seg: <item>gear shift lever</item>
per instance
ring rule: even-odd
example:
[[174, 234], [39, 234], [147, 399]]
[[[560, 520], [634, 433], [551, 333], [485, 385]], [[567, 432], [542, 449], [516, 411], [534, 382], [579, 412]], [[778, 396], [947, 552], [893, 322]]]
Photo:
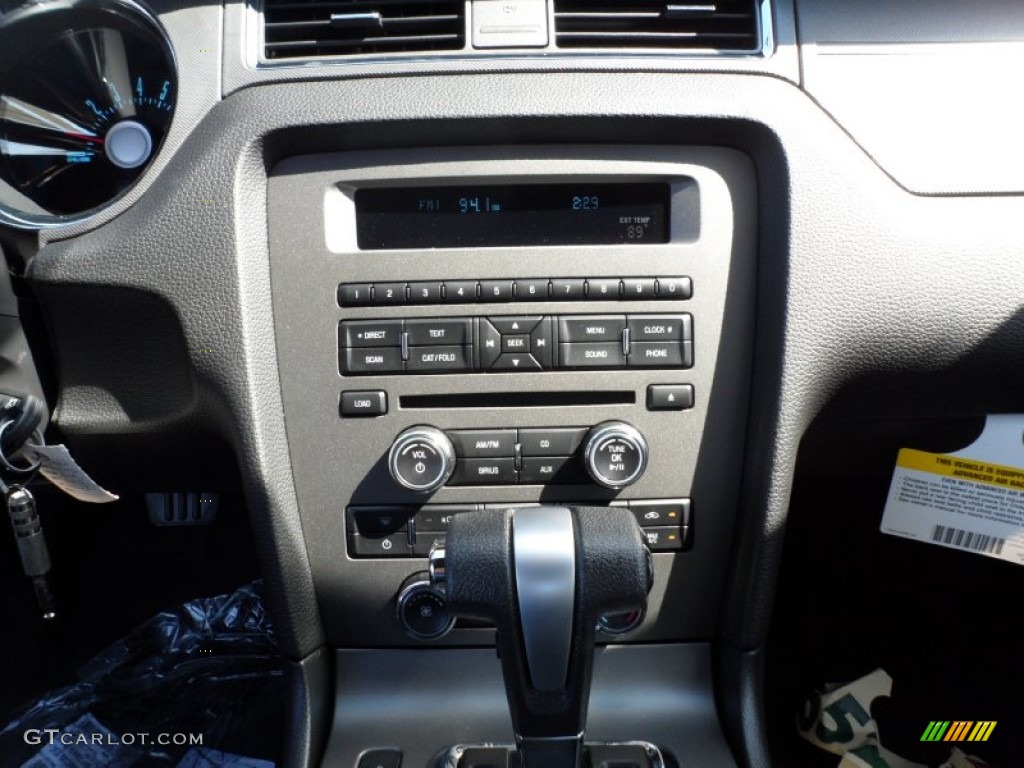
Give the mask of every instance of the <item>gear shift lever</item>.
[[582, 765], [582, 748], [593, 661], [595, 626], [601, 615], [644, 609], [652, 580], [652, 565], [639, 528], [630, 512], [622, 508], [589, 508], [544, 506], [462, 513], [452, 518], [445, 548], [431, 554], [432, 578], [444, 583], [449, 610], [455, 615], [490, 620], [497, 626], [497, 642], [522, 768], [577, 768]]

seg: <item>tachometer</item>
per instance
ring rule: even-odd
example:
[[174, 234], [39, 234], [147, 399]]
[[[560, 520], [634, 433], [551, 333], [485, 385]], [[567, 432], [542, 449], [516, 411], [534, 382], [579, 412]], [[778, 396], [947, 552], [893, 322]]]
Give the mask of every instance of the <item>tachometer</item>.
[[158, 151], [170, 127], [176, 95], [176, 73], [170, 47], [155, 20], [139, 6], [123, 0], [82, 0], [33, 4], [0, 20], [0, 213], [7, 212], [9, 223], [53, 224], [100, 207], [118, 197], [138, 179]]

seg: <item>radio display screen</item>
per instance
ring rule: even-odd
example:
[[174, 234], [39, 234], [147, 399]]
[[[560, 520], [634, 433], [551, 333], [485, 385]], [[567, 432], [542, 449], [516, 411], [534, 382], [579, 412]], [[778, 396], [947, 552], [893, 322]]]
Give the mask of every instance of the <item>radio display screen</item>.
[[548, 184], [367, 188], [355, 190], [358, 247], [363, 250], [479, 247], [666, 243], [669, 238], [669, 183], [554, 183]]

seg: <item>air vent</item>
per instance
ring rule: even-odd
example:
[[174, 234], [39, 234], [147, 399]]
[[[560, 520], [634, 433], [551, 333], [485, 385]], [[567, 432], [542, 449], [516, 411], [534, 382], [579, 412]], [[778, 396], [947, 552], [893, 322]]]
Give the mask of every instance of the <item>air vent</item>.
[[754, 53], [760, 49], [758, 14], [758, 0], [721, 0], [705, 3], [646, 2], [634, 0], [554, 0], [556, 43], [559, 48], [624, 49], [662, 49], [743, 53]]
[[455, 2], [427, 2], [420, 0], [263, 0], [265, 58], [269, 60], [376, 54], [460, 50], [465, 45], [465, 3], [460, 0]]

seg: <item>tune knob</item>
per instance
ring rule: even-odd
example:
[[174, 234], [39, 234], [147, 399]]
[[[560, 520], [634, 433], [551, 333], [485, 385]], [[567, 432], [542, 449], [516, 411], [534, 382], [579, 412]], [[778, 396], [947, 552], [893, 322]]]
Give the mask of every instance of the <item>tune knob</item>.
[[589, 431], [584, 441], [584, 461], [587, 472], [596, 483], [605, 487], [615, 489], [623, 488], [635, 482], [642, 476], [647, 464], [648, 446], [642, 434], [632, 426], [624, 422], [610, 421], [599, 424]]
[[455, 469], [455, 451], [452, 442], [442, 431], [430, 426], [416, 426], [403, 431], [394, 442], [389, 452], [388, 465], [392, 478], [403, 487], [416, 491], [427, 492], [435, 491], [445, 484]]

